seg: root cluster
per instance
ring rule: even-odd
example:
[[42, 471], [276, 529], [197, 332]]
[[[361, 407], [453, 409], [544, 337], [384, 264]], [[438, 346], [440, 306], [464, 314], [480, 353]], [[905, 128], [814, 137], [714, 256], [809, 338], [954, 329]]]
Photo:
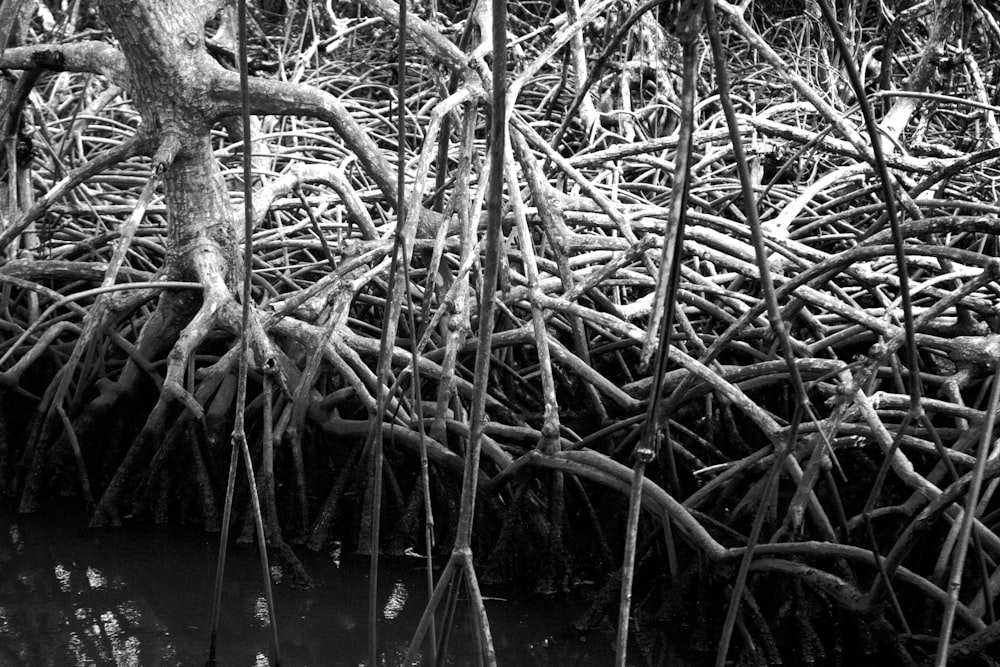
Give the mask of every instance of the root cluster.
[[[767, 25], [748, 22], [723, 0], [739, 125], [755, 180], [756, 203], [744, 201], [725, 121], [710, 79], [697, 112], [691, 186], [660, 451], [643, 486], [636, 605], [641, 648], [651, 662], [712, 652], [748, 543], [753, 549], [736, 626], [744, 657], [755, 664], [824, 663], [845, 654], [908, 664], [931, 652], [942, 616], [955, 615], [952, 655], [987, 665], [996, 648], [1000, 555], [995, 387], [1000, 369], [998, 223], [995, 109], [961, 103], [987, 94], [970, 53], [946, 98], [929, 101], [904, 124], [887, 159], [904, 216], [901, 231], [915, 336], [906, 335], [896, 250], [879, 177], [857, 139], [828, 131], [836, 124], [862, 125], [853, 99], [822, 66], [828, 48], [804, 15]], [[287, 541], [316, 549], [420, 551], [428, 523], [439, 551], [453, 540], [474, 386], [489, 386], [473, 552], [489, 580], [527, 579], [552, 592], [618, 567], [632, 461], [652, 387], [650, 360], [659, 342], [656, 288], [676, 157], [677, 98], [667, 80], [677, 43], [657, 22], [643, 21], [592, 79], [598, 104], [573, 104], [582, 78], [538, 37], [518, 43], [506, 178], [505, 241], [489, 378], [474, 376], [485, 184], [483, 92], [449, 80], [429, 63], [449, 62], [431, 39], [411, 61], [411, 92], [403, 101], [371, 63], [390, 27], [361, 22], [300, 70], [295, 39], [259, 45], [283, 65], [277, 75], [334, 94], [381, 151], [396, 147], [390, 108], [406, 107], [408, 226], [400, 229], [383, 181], [326, 122], [291, 116], [264, 116], [252, 142], [256, 164], [250, 391], [246, 422], [270, 539], [295, 566]], [[229, 459], [240, 307], [224, 245], [209, 246], [204, 261], [173, 256], [167, 205], [152, 192], [133, 232], [126, 228], [152, 167], [131, 144], [138, 118], [123, 91], [91, 77], [63, 74], [41, 81], [35, 119], [40, 148], [17, 168], [51, 187], [68, 172], [80, 187], [34, 207], [4, 185], [0, 235], [26, 220], [0, 258], [0, 490], [31, 512], [53, 494], [76, 494], [92, 506], [95, 527], [135, 517], [196, 522], [217, 530]], [[372, 544], [372, 422], [380, 423], [385, 449], [382, 539]], [[745, 209], [756, 205], [768, 248], [774, 294], [764, 294]], [[766, 298], [776, 298], [809, 404], [799, 404]], [[234, 137], [219, 132], [211, 145], [235, 201], [240, 190]], [[511, 33], [524, 36], [556, 15], [538, 3], [511, 8]], [[620, 581], [612, 576], [582, 627], [600, 627], [613, 606]], [[386, 372], [379, 374], [379, 338], [399, 307], [399, 328]], [[607, 13], [606, 35], [585, 33], [566, 50], [603, 44], [623, 17]], [[314, 38], [321, 27], [293, 11], [288, 34]], [[237, 517], [252, 539], [246, 487], [236, 486]], [[972, 49], [993, 53], [997, 35], [977, 36]], [[103, 163], [108, 145], [122, 146], [112, 164]], [[388, 395], [383, 415], [376, 410], [379, 387]], [[423, 454], [430, 464], [427, 490], [420, 471]], [[393, 265], [402, 298], [389, 291]], [[396, 234], [406, 241], [395, 265]], [[858, 44], [874, 37], [859, 27]]]

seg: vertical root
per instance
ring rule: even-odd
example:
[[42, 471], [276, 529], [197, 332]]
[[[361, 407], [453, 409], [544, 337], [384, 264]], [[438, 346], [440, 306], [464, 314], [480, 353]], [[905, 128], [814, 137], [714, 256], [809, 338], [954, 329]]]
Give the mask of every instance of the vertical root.
[[120, 507], [124, 496], [131, 489], [138, 474], [149, 462], [153, 449], [167, 428], [169, 408], [169, 402], [161, 397], [148, 418], [145, 425], [129, 449], [99, 501], [90, 522], [90, 527], [102, 527], [110, 525], [121, 525]]

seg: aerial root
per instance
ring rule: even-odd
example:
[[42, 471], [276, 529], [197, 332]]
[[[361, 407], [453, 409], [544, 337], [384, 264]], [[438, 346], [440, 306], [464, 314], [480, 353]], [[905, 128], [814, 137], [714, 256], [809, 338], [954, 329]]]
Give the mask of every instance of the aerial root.
[[[193, 374], [193, 357], [212, 332], [220, 329], [237, 337], [240, 329], [240, 307], [228, 289], [217, 284], [212, 288], [206, 288], [203, 300], [194, 315], [179, 331], [167, 356], [168, 366], [157, 401], [140, 432], [126, 452], [95, 509], [90, 525], [97, 526], [121, 523], [120, 509], [125, 503], [127, 490], [134, 487], [131, 481], [142, 475], [146, 480], [141, 487], [156, 486], [162, 469], [181, 434], [199, 426], [209, 447], [208, 454], [219, 448], [210, 445], [227, 440], [220, 429], [225, 429], [232, 400], [232, 391], [223, 391], [223, 381], [234, 369], [238, 343], [216, 363]], [[286, 371], [292, 366], [265, 332], [258, 312], [252, 308], [248, 334], [253, 352], [251, 359], [253, 367], [269, 377], [275, 377], [282, 388], [287, 388]], [[209, 473], [214, 458], [206, 459], [196, 439], [192, 440], [192, 464], [196, 473], [198, 502], [208, 527], [218, 527], [218, 511]], [[96, 399], [92, 407], [113, 405], [126, 393], [120, 383], [113, 383]], [[147, 328], [181, 316], [182, 310], [161, 302], [159, 312], [147, 322]], [[265, 515], [277, 517], [273, 493], [265, 493]], [[172, 408], [175, 404], [184, 407], [186, 414], [177, 423]], [[129, 375], [134, 389], [137, 374]], [[165, 432], [169, 436], [160, 443]]]

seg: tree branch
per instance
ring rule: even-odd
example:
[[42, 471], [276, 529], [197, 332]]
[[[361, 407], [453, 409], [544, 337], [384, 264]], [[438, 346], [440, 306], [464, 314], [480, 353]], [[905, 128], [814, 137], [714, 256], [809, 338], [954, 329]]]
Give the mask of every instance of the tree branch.
[[102, 74], [118, 85], [129, 88], [131, 80], [127, 65], [121, 52], [109, 44], [97, 41], [85, 41], [76, 43], [58, 44], [44, 44], [7, 49], [0, 57], [0, 69], [28, 70], [41, 69], [53, 71], [64, 71], [87, 72]]
[[[329, 123], [359, 160], [366, 173], [373, 179], [386, 198], [389, 205], [394, 207], [397, 199], [397, 187], [394, 169], [386, 159], [383, 152], [336, 97], [317, 88], [308, 85], [255, 78], [249, 80], [250, 113], [254, 115], [294, 115], [314, 117]], [[240, 110], [239, 80], [236, 73], [219, 68], [210, 90], [217, 108], [217, 117], [237, 114]]]
[[[422, 48], [426, 55], [448, 67], [453, 72], [467, 76], [470, 71], [467, 56], [454, 44], [446, 38], [431, 24], [417, 16], [410, 14], [407, 18], [407, 35]], [[399, 4], [393, 0], [363, 0], [362, 4], [370, 11], [398, 29], [399, 25]]]

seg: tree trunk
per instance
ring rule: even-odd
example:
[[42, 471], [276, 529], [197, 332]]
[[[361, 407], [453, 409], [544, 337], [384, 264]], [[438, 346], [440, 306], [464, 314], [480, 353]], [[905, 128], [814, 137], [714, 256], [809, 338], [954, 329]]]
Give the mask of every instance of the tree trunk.
[[[157, 423], [167, 409], [164, 400], [177, 399], [199, 416], [202, 405], [184, 389], [188, 359], [211, 331], [220, 325], [234, 333], [239, 321], [233, 292], [241, 274], [240, 245], [243, 224], [238, 224], [226, 185], [211, 146], [210, 132], [222, 113], [210, 94], [224, 69], [206, 53], [204, 42], [205, 23], [218, 9], [218, 3], [201, 4], [187, 0], [106, 0], [102, 6], [105, 19], [118, 40], [131, 78], [130, 92], [143, 120], [140, 130], [153, 148], [154, 173], [161, 173], [167, 211], [166, 260], [160, 274], [166, 280], [198, 282], [203, 288], [200, 300], [186, 291], [164, 291], [160, 297], [156, 316], [150, 318], [140, 336], [140, 351], [149, 352], [171, 346], [161, 400], [147, 426]], [[130, 484], [130, 478], [145, 466], [149, 448], [156, 444], [156, 432], [140, 436], [112, 480], [96, 511], [93, 523], [116, 522], [119, 497]]]

